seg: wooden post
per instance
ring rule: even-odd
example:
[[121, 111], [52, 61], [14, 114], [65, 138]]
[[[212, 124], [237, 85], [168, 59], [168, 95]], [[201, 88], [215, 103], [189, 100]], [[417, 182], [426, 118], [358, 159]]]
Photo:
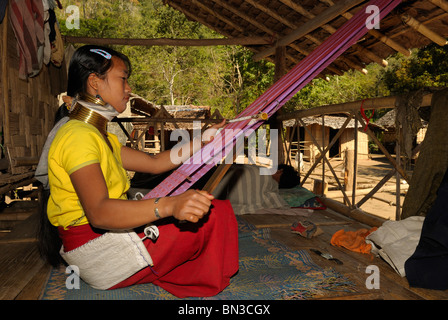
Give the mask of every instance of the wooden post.
[[317, 195], [325, 195], [328, 191], [328, 183], [324, 181], [318, 179], [314, 179], [313, 188], [313, 193]]
[[[325, 149], [325, 116], [323, 113], [322, 118], [322, 150], [326, 150]], [[325, 162], [322, 158], [322, 191], [321, 195], [324, 195], [324, 187], [326, 183], [325, 180]], [[326, 155], [323, 156], [326, 157]], [[322, 152], [324, 151], [320, 151]]]
[[[401, 213], [400, 198], [400, 192], [401, 194], [400, 185], [400, 181], [401, 177], [399, 173], [397, 171], [396, 176], [396, 210], [395, 219], [396, 221], [400, 220]], [[401, 125], [397, 125], [396, 140], [396, 161], [398, 166], [400, 166], [401, 162], [401, 140], [402, 142], [401, 135]]]
[[354, 189], [355, 190], [356, 189], [356, 185], [354, 185], [357, 170], [355, 160], [355, 150], [346, 149], [345, 154], [346, 152], [345, 159], [345, 174], [344, 178], [345, 186], [345, 191], [348, 191], [352, 190], [352, 199], [354, 199], [355, 195]]
[[356, 198], [357, 180], [357, 169], [358, 165], [357, 161], [358, 149], [358, 122], [355, 118], [354, 139], [354, 143], [353, 164], [353, 171], [352, 196], [352, 205], [354, 206], [356, 202]]

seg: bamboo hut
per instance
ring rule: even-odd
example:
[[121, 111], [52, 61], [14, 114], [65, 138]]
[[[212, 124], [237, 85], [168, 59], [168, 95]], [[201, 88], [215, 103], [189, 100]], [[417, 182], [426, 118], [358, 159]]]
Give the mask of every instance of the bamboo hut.
[[[133, 93], [129, 102], [128, 113], [118, 118], [116, 122], [123, 124], [133, 124], [128, 129], [122, 128], [129, 135], [128, 144], [140, 150], [154, 154], [164, 150], [169, 149], [177, 143], [177, 141], [171, 141], [170, 135], [175, 129], [186, 130], [191, 137], [194, 129], [201, 129], [213, 118], [222, 118], [217, 110], [212, 117], [209, 106], [179, 105], [157, 105]], [[199, 122], [199, 128], [194, 128], [194, 121]]]
[[[383, 143], [387, 150], [391, 153], [395, 153], [396, 139], [397, 130], [396, 129], [396, 110], [394, 109], [389, 111], [383, 116], [374, 123], [378, 126], [376, 131], [381, 135], [381, 139]], [[413, 138], [413, 147], [415, 148], [423, 142], [427, 129], [428, 123], [427, 119], [420, 119], [421, 123], [421, 127]]]
[[[331, 116], [325, 116], [325, 118], [317, 116], [315, 117], [307, 117], [302, 119], [304, 124], [309, 129], [299, 128], [299, 134], [301, 141], [294, 140], [285, 142], [287, 144], [300, 145], [304, 160], [314, 163], [319, 156], [320, 152], [318, 148], [310, 136], [310, 132], [315, 137], [317, 141], [322, 142], [322, 146], [326, 148], [331, 140], [336, 134], [338, 130], [342, 127], [347, 117]], [[354, 141], [355, 120], [352, 119], [343, 130], [336, 143], [332, 147], [329, 152], [329, 157], [332, 158], [336, 157], [344, 160], [346, 150], [355, 150]], [[357, 147], [359, 159], [369, 159], [368, 135], [366, 134], [358, 123], [358, 134]], [[286, 137], [296, 121], [289, 121], [284, 121], [283, 125], [287, 130]], [[290, 151], [293, 158], [297, 149]]]

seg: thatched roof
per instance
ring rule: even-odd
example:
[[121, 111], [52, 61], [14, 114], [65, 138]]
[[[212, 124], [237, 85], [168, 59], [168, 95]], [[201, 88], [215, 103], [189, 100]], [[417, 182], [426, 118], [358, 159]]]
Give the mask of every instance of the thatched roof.
[[[379, 119], [375, 122], [376, 125], [386, 130], [394, 130], [396, 125], [396, 109], [392, 109]], [[422, 119], [421, 118], [421, 122], [423, 127], [427, 126], [428, 122]]]
[[[184, 13], [189, 19], [197, 21], [230, 39], [252, 38], [265, 40], [257, 44], [244, 45], [256, 53], [255, 58], [273, 60], [273, 50], [266, 50], [275, 47], [278, 42], [294, 32], [300, 37], [287, 45], [287, 64], [286, 69], [290, 69], [323, 42], [353, 15], [365, 5], [368, 1], [356, 0], [303, 0], [299, 1], [287, 0], [195, 0], [191, 1], [177, 0], [163, 0], [166, 4]], [[364, 37], [350, 48], [324, 71], [325, 74], [340, 74], [350, 69], [362, 70], [368, 64], [372, 62], [384, 64], [384, 59], [397, 52], [409, 55], [409, 49], [423, 47], [433, 42], [444, 45], [448, 36], [448, 6], [445, 0], [404, 0], [389, 15], [382, 19], [378, 30], [373, 29]], [[419, 24], [418, 31], [412, 25]], [[425, 29], [432, 31], [427, 33]]]
[[395, 122], [396, 118], [395, 114], [395, 109], [392, 109], [379, 119], [376, 122], [375, 120], [375, 124], [382, 127], [386, 129], [395, 128]]

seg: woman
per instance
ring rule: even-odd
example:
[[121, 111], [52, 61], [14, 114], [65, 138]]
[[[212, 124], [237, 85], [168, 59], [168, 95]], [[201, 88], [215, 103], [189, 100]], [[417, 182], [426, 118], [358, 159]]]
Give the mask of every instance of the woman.
[[[59, 129], [48, 152], [48, 175], [50, 190], [47, 212], [51, 224], [57, 227], [62, 243], [61, 255], [68, 264], [79, 267], [80, 277], [94, 287], [102, 289], [112, 289], [139, 283], [152, 282], [179, 297], [216, 295], [228, 285], [230, 277], [236, 273], [238, 268], [237, 225], [230, 204], [213, 199], [211, 195], [204, 191], [190, 190], [175, 196], [136, 201], [127, 200], [126, 194], [130, 184], [125, 170], [157, 174], [177, 167], [171, 160], [177, 151], [166, 151], [154, 156], [120, 145], [115, 135], [106, 132], [107, 122], [125, 110], [131, 91], [127, 81], [132, 69], [127, 57], [111, 49], [97, 46], [83, 46], [75, 52], [69, 67], [67, 95], [74, 98], [70, 111], [70, 120]], [[142, 229], [149, 224], [141, 233], [133, 232], [138, 228]], [[191, 222], [177, 225], [177, 220]], [[225, 124], [214, 125], [214, 131]]]

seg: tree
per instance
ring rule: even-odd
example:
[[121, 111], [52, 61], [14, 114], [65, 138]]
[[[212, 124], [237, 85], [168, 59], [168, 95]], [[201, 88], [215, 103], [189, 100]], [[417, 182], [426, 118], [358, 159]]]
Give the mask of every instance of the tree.
[[407, 58], [401, 55], [391, 58], [392, 64], [387, 69], [384, 76], [384, 82], [391, 92], [395, 94], [403, 93], [413, 91], [427, 87], [444, 87], [448, 86], [448, 49], [446, 46], [442, 47], [435, 44], [432, 44], [419, 50], [413, 50], [411, 56]]

